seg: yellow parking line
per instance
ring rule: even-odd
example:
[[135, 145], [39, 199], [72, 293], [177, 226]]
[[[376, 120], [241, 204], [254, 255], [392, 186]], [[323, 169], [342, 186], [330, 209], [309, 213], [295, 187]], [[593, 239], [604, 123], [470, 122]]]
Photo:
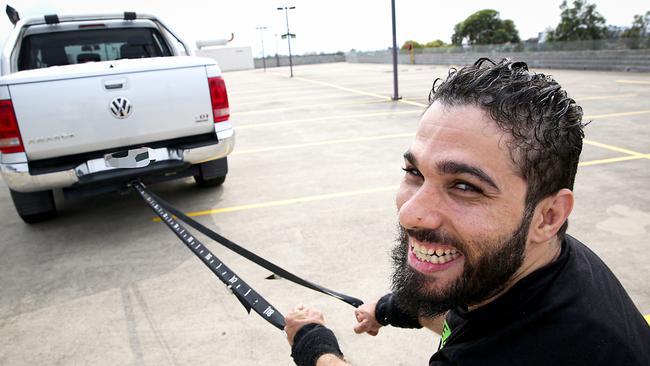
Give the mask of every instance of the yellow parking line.
[[646, 114], [650, 113], [650, 110], [642, 110], [638, 111], [625, 112], [617, 113], [606, 114], [596, 115], [589, 115], [583, 116], [583, 120], [589, 120], [606, 118], [613, 117], [627, 116], [636, 115]]
[[575, 99], [580, 102], [584, 101], [597, 100], [601, 100], [606, 99], [604, 100], [613, 99], [618, 99], [638, 96], [638, 94], [622, 94], [618, 95], [611, 95], [601, 96], [581, 97], [576, 97]]
[[369, 92], [366, 92], [337, 85], [326, 82], [299, 77], [294, 77], [294, 79], [321, 85], [345, 91], [363, 95], [372, 96], [376, 98], [380, 98], [386, 100], [390, 100], [391, 98], [387, 96], [382, 95]]
[[[365, 137], [329, 140], [305, 143], [273, 146], [254, 149], [242, 150], [236, 150], [231, 153], [237, 155], [242, 154], [247, 154], [280, 150], [287, 150], [307, 147], [329, 145], [347, 143], [362, 142], [396, 138], [413, 137], [416, 133], [402, 133], [398, 134], [393, 134]], [[592, 140], [584, 139], [584, 144], [590, 145], [609, 150], [629, 155], [628, 157], [622, 157], [607, 159], [601, 159], [602, 163], [646, 158], [650, 158], [649, 155], [626, 149], [598, 142]], [[589, 162], [583, 162], [579, 165], [586, 166], [600, 164], [595, 162], [601, 161], [600, 160]]]
[[375, 99], [366, 99], [368, 100], [354, 101], [356, 102], [333, 103], [325, 103], [306, 105], [295, 106], [256, 110], [241, 112], [235, 112], [231, 114], [231, 118], [233, 116], [238, 117], [243, 115], [258, 114], [276, 112], [280, 112], [292, 110], [305, 109], [311, 108], [326, 107], [330, 109], [333, 107], [354, 105], [369, 104], [373, 104], [382, 103], [382, 101]]
[[650, 85], [650, 81], [634, 80], [616, 80], [614, 81], [618, 83], [631, 84], [641, 84]]
[[235, 96], [228, 99], [233, 101], [233, 104], [248, 103], [252, 101], [259, 103], [261, 99], [268, 101], [271, 96], [275, 100], [281, 99], [290, 100], [316, 99], [325, 95], [336, 95], [340, 96], [342, 94], [337, 91], [320, 87], [321, 88], [314, 89], [279, 92], [275, 92], [271, 91], [267, 93], [263, 90], [260, 90], [260, 94], [254, 95]]
[[[326, 82], [315, 80], [299, 77], [294, 77], [294, 79], [326, 86], [337, 89], [357, 94], [372, 96], [378, 98], [386, 100], [392, 100], [391, 97], [383, 95], [359, 90], [341, 86], [334, 84]], [[416, 102], [404, 99], [397, 100], [402, 103], [416, 106], [425, 108], [429, 105], [425, 104]]]
[[[302, 203], [355, 196], [392, 190], [396, 190], [399, 186], [385, 186], [382, 187], [358, 190], [335, 193], [300, 197], [291, 199], [271, 201], [253, 204], [248, 204], [222, 208], [199, 211], [186, 213], [186, 215], [192, 217], [216, 214], [254, 209], [279, 206]], [[601, 164], [613, 162], [646, 158], [650, 158], [650, 154], [640, 156], [629, 156], [617, 158], [605, 159], [583, 162], [578, 165], [585, 166]], [[151, 221], [159, 222], [162, 220], [155, 218]], [[649, 315], [645, 316], [650, 322]], [[413, 134], [404, 134], [411, 137]]]
[[315, 100], [321, 101], [326, 100], [337, 100], [335, 99], [349, 100], [346, 96], [334, 91], [328, 93], [323, 93], [311, 95], [292, 97], [287, 99], [285, 98], [279, 98], [269, 99], [269, 97], [261, 98], [257, 98], [256, 100], [250, 99], [248, 101], [240, 102], [236, 100], [229, 101], [235, 105], [239, 106], [254, 105], [259, 105], [261, 100], [263, 101], [277, 103], [291, 103], [298, 104], [304, 102], [304, 101]]
[[[399, 186], [386, 186], [382, 187], [358, 190], [335, 193], [300, 197], [291, 199], [271, 201], [253, 204], [248, 204], [222, 208], [199, 211], [186, 213], [186, 215], [192, 217], [217, 214], [231, 212], [270, 207], [280, 206], [294, 204], [333, 199], [387, 191], [396, 190]], [[585, 166], [621, 161], [645, 158], [650, 158], [650, 154], [640, 156], [629, 156], [617, 158], [596, 160], [592, 161], [582, 162], [578, 165]], [[157, 222], [161, 221], [158, 217], [151, 220]], [[647, 320], [650, 315], [646, 315]], [[410, 137], [412, 134], [408, 134]]]
[[237, 155], [280, 150], [293, 149], [306, 147], [327, 145], [336, 144], [357, 142], [372, 141], [386, 139], [406, 137], [413, 137], [415, 133], [405, 133], [401, 134], [396, 134], [376, 136], [356, 138], [344, 139], [331, 140], [307, 143], [274, 146], [263, 148], [244, 150], [236, 150], [231, 154]]
[[614, 146], [598, 142], [591, 140], [585, 139], [584, 138], [583, 143], [594, 146], [613, 151], [635, 156], [639, 156], [644, 157], [645, 154], [634, 151], [627, 149]]
[[[261, 97], [280, 92], [299, 92], [305, 90], [295, 85], [288, 86], [284, 87], [272, 88], [268, 88], [266, 87], [262, 89], [259, 88], [259, 84], [257, 84], [254, 89], [245, 90], [234, 92], [228, 92], [228, 97], [232, 96], [237, 97], [243, 95], [257, 94]], [[233, 88], [241, 87], [237, 83]]]
[[648, 314], [644, 316], [645, 319], [648, 323], [650, 326], [650, 314]]
[[404, 114], [423, 113], [419, 110], [410, 110], [408, 111], [395, 111], [385, 112], [363, 113], [330, 116], [314, 118], [310, 118], [293, 120], [274, 122], [261, 123], [257, 124], [248, 124], [240, 125], [236, 127], [239, 130], [254, 128], [272, 127], [282, 125], [307, 122], [325, 121], [341, 119], [373, 117], [394, 115], [399, 114]]
[[626, 156], [614, 158], [602, 159], [590, 161], [580, 162], [578, 165], [581, 167], [597, 165], [624, 161], [635, 160], [641, 159], [648, 158], [650, 159], [650, 153], [649, 155], [633, 156]]
[[[186, 213], [186, 215], [192, 217], [208, 215], [261, 208], [278, 206], [316, 201], [354, 196], [379, 192], [395, 190], [399, 187], [397, 186], [387, 186], [383, 187], [359, 190], [320, 195], [308, 196], [291, 199], [272, 201], [254, 204], [249, 204], [230, 207], [222, 208]], [[156, 218], [151, 221], [161, 222], [160, 218]]]

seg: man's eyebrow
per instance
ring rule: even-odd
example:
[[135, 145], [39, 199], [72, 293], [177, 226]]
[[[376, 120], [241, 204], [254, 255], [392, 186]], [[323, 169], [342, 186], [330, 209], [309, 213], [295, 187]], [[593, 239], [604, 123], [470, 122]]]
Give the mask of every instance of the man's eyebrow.
[[436, 166], [440, 174], [469, 174], [477, 178], [483, 182], [489, 185], [498, 191], [501, 191], [492, 178], [480, 168], [463, 163], [452, 161], [443, 161]]
[[407, 150], [403, 155], [404, 159], [414, 166], [417, 167], [417, 160], [410, 150]]

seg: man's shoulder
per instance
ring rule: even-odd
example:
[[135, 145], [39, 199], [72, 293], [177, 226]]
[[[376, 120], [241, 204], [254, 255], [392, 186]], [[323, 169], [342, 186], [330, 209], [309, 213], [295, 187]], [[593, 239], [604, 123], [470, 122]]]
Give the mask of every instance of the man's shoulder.
[[574, 318], [601, 319], [610, 316], [616, 317], [619, 313], [638, 312], [636, 308], [621, 283], [607, 265], [587, 246], [572, 236], [567, 235], [565, 239], [566, 248], [568, 257], [556, 279], [549, 287], [551, 287], [547, 301], [554, 302], [560, 299], [564, 299], [568, 302], [560, 305]]
[[[601, 258], [586, 245], [574, 237], [567, 234], [564, 240], [564, 246], [567, 251], [567, 257], [566, 265], [563, 269], [562, 274], [575, 285], [581, 284], [586, 286], [587, 282], [593, 286], [600, 287], [599, 285], [613, 285], [617, 289], [623, 290], [622, 286], [612, 271]], [[573, 285], [575, 290], [584, 290], [584, 289]], [[587, 285], [587, 289], [591, 287]]]
[[556, 262], [535, 274], [501, 301], [495, 301], [499, 308], [478, 319], [461, 319], [451, 313], [452, 319], [459, 321], [460, 333], [453, 336], [450, 343], [431, 359], [432, 365], [443, 365], [445, 360], [464, 360], [471, 364], [491, 364], [480, 361], [490, 360], [505, 365], [537, 359], [535, 365], [560, 364], [591, 364], [595, 365], [618, 364], [617, 360], [626, 360], [623, 364], [640, 365], [649, 357], [646, 343], [650, 343], [650, 331], [642, 317], [616, 277], [599, 257], [579, 240], [567, 235], [563, 245], [563, 252]]

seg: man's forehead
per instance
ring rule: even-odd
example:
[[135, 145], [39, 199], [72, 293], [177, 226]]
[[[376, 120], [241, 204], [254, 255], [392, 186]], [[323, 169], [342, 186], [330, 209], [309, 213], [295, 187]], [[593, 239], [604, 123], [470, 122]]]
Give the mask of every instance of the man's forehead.
[[510, 154], [507, 146], [508, 136], [498, 128], [496, 122], [482, 109], [473, 105], [445, 105], [435, 101], [427, 110], [420, 120], [415, 139], [409, 150], [413, 157], [419, 161], [434, 160], [454, 160], [475, 165], [497, 165], [507, 166], [514, 171]]
[[487, 137], [492, 136], [504, 136], [503, 131], [499, 130], [496, 123], [485, 110], [477, 106], [470, 104], [464, 104], [454, 105], [444, 104], [436, 101], [429, 107], [421, 117], [418, 129], [418, 133], [425, 136], [434, 132], [438, 128], [444, 128], [461, 132], [473, 134], [481, 133]]
[[498, 128], [496, 122], [482, 109], [473, 105], [446, 105], [439, 102], [434, 102], [421, 117], [415, 139], [424, 142], [432, 139], [453, 142], [471, 141], [475, 143], [479, 142], [498, 145], [499, 140], [503, 140], [506, 134]]

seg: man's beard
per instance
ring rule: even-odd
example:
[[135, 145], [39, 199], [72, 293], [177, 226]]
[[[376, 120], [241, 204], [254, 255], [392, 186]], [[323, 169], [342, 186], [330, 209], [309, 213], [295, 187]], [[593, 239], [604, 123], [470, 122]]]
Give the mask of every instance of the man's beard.
[[[504, 289], [508, 281], [522, 265], [524, 258], [528, 228], [532, 217], [532, 209], [526, 209], [520, 225], [512, 234], [493, 240], [470, 244], [465, 243], [439, 230], [407, 230], [399, 224], [399, 233], [398, 242], [392, 251], [393, 266], [392, 289], [398, 306], [408, 313], [420, 316], [431, 317], [439, 315], [453, 308], [478, 304], [497, 294]], [[428, 290], [430, 284], [437, 279], [430, 278], [410, 267], [408, 263], [408, 253], [410, 249], [409, 236], [423, 242], [434, 242], [452, 245], [464, 255], [464, 266], [463, 273], [444, 288]], [[468, 253], [473, 253], [478, 257], [474, 258], [468, 257]], [[473, 252], [468, 251], [470, 245], [475, 247]]]

